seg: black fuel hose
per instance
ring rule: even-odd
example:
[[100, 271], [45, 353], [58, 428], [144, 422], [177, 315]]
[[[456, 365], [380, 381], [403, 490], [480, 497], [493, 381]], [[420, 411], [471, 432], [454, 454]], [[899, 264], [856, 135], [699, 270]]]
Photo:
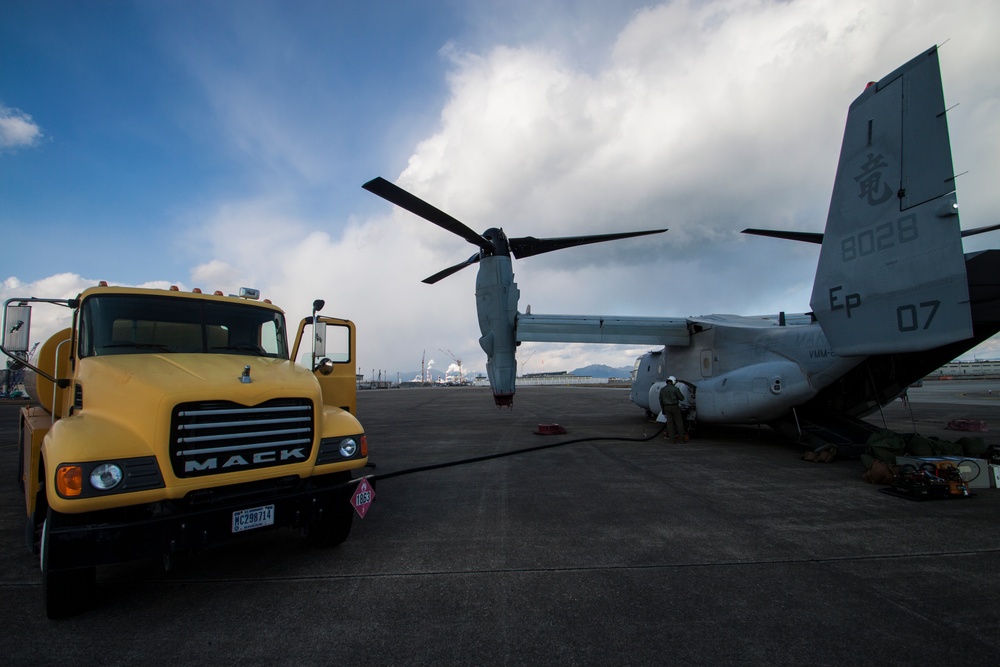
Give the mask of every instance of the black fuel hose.
[[612, 437], [602, 436], [579, 438], [503, 452], [436, 464], [432, 464], [381, 474], [366, 476], [371, 483], [378, 481], [426, 471], [434, 470], [463, 465], [554, 448], [568, 445], [594, 441], [641, 442], [646, 442], [655, 438], [661, 434], [667, 426], [665, 422], [653, 435], [641, 438]]

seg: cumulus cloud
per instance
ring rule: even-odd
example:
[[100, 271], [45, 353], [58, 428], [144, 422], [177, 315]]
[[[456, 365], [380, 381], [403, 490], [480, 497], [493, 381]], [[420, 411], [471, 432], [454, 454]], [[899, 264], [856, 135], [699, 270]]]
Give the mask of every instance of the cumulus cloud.
[[[572, 54], [531, 45], [501, 45], [482, 52], [448, 47], [450, 96], [437, 131], [417, 146], [397, 182], [479, 230], [501, 225], [509, 235], [553, 236], [669, 226], [664, 236], [561, 252], [516, 263], [522, 305], [532, 303], [535, 312], [676, 315], [734, 312], [744, 314], [807, 310], [818, 248], [737, 235], [747, 226], [822, 231], [848, 105], [869, 81], [885, 75], [938, 40], [938, 21], [957, 14], [932, 3], [843, 3], [828, 5], [734, 1], [722, 2], [673, 2], [639, 10], [621, 31], [606, 61], [598, 68], [579, 68]], [[960, 14], [970, 25], [950, 23], [977, 43], [977, 51], [944, 49], [942, 59], [957, 58], [951, 71], [963, 79], [984, 80], [963, 62], [982, 64], [997, 56], [997, 48], [979, 40], [974, 10]], [[441, 238], [442, 266], [462, 259], [463, 242]], [[995, 107], [994, 83], [988, 89], [964, 87], [973, 97], [977, 117], [983, 117], [979, 95]], [[995, 174], [999, 162], [977, 150], [978, 174]], [[619, 359], [635, 350], [606, 347], [603, 360]], [[580, 363], [585, 353], [571, 346], [549, 346], [557, 355], [571, 350]], [[995, 121], [988, 117], [978, 131], [995, 136]], [[985, 209], [973, 198], [969, 220]], [[975, 2], [989, 15], [998, 11]]]
[[[848, 106], [870, 80], [878, 79], [943, 38], [954, 37], [942, 53], [947, 99], [961, 98], [962, 106], [950, 115], [957, 171], [971, 170], [960, 184], [965, 228], [991, 223], [1000, 196], [988, 181], [1000, 169], [1000, 157], [988, 147], [1000, 144], [1000, 92], [988, 65], [1000, 60], [1000, 47], [989, 32], [1000, 12], [989, 0], [967, 0], [959, 5], [905, 0], [829, 3], [722, 0], [714, 2], [681, 1], [652, 5], [620, 17], [620, 28], [603, 52], [586, 51], [586, 42], [537, 39], [476, 45], [456, 43], [443, 47], [449, 94], [436, 123], [409, 152], [405, 169], [392, 180], [479, 231], [501, 225], [509, 235], [545, 237], [669, 227], [667, 234], [532, 257], [515, 263], [522, 312], [531, 303], [533, 312], [675, 316], [726, 312], [752, 314], [807, 310], [818, 248], [804, 244], [740, 236], [738, 231], [748, 226], [822, 231]], [[462, 358], [466, 373], [485, 368], [474, 307], [474, 267], [427, 287], [419, 280], [474, 253], [467, 242], [388, 204], [371, 217], [328, 221], [320, 212], [302, 213], [288, 181], [280, 193], [217, 202], [194, 213], [191, 284], [231, 292], [242, 284], [260, 288], [294, 318], [307, 314], [314, 298], [326, 299], [326, 313], [355, 319], [359, 327], [359, 371], [418, 370], [424, 351], [445, 348]], [[270, 108], [254, 103], [256, 87], [215, 68], [204, 75], [214, 108], [232, 118], [233, 143], [241, 147], [247, 127], [311, 185], [324, 177], [323, 156], [309, 151], [316, 118], [299, 126], [248, 110]], [[628, 366], [643, 349], [635, 347], [525, 344], [521, 355], [533, 352], [530, 370], [567, 370], [590, 363]], [[559, 15], [566, 33], [574, 33], [573, 16]]]
[[[914, 12], [907, 3], [839, 3], [835, 6], [731, 0], [722, 2], [676, 2], [643, 8], [626, 21], [603, 62], [581, 66], [576, 54], [530, 43], [496, 45], [482, 50], [446, 45], [450, 95], [435, 130], [415, 146], [397, 183], [479, 231], [501, 225], [510, 236], [552, 236], [669, 227], [667, 235], [564, 251], [515, 263], [521, 293], [520, 309], [531, 303], [535, 312], [677, 316], [725, 312], [746, 314], [807, 310], [817, 248], [737, 235], [749, 226], [821, 231], [825, 218], [847, 107], [869, 80], [881, 77], [932, 44], [938, 36], [929, 19], [943, 11], [931, 2]], [[323, 296], [339, 313], [359, 319], [362, 366], [415, 369], [422, 350], [446, 347], [462, 357], [466, 368], [483, 368], [484, 356], [477, 345], [472, 268], [429, 287], [417, 281], [476, 252], [468, 243], [404, 212], [392, 209], [387, 216], [353, 221], [338, 238], [307, 230], [325, 228], [320, 221], [298, 221], [280, 242], [217, 243], [213, 250], [230, 263], [234, 248], [247, 260], [240, 265], [269, 267], [259, 278], [301, 313], [314, 296]], [[625, 346], [538, 345], [536, 363], [548, 357], [551, 371], [592, 363], [629, 364], [641, 350]], [[288, 220], [250, 222], [254, 229], [289, 229]], [[227, 216], [220, 213], [209, 227], [220, 230], [232, 228]], [[983, 52], [968, 55], [981, 64]]]
[[0, 152], [9, 151], [19, 148], [35, 146], [42, 139], [43, 135], [41, 129], [31, 116], [19, 110], [0, 104]]
[[703, 3], [676, 2], [642, 10], [624, 27], [603, 69], [594, 74], [579, 69], [562, 54], [531, 46], [499, 46], [484, 54], [450, 49], [452, 97], [441, 114], [441, 129], [417, 146], [398, 183], [477, 220], [480, 227], [514, 221], [551, 232], [574, 233], [665, 222], [671, 227], [670, 244], [719, 239], [753, 220], [797, 226], [821, 224], [847, 105], [869, 79], [902, 62], [872, 66], [866, 43], [883, 38], [886, 25], [859, 30], [869, 19], [856, 2], [819, 12], [808, 3], [721, 2]]
[[[245, 278], [242, 271], [220, 260], [212, 260], [206, 263], [196, 266], [191, 273], [193, 285], [232, 285], [249, 286], [250, 281]], [[216, 291], [213, 287], [209, 287], [207, 291], [212, 292]]]

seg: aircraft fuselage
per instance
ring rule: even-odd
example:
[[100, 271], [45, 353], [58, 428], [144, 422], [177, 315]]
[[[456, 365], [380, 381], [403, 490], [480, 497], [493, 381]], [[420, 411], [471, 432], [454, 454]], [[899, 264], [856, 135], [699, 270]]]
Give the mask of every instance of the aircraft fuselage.
[[831, 382], [862, 361], [863, 357], [841, 357], [835, 354], [820, 326], [806, 315], [753, 317], [715, 315], [689, 319], [690, 344], [685, 346], [668, 346], [646, 354], [638, 360], [630, 398], [637, 405], [655, 414], [659, 408], [649, 390], [672, 375], [697, 387], [697, 412], [699, 421], [719, 423], [767, 423], [810, 399]]

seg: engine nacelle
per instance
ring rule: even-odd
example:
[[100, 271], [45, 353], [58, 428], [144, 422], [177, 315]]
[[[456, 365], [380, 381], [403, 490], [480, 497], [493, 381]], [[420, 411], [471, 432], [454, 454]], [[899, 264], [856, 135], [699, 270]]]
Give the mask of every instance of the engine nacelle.
[[[661, 411], [659, 400], [659, 392], [668, 383], [664, 382], [655, 382], [649, 389], [647, 394], [648, 408], [651, 413], [655, 415], [659, 414]], [[677, 382], [677, 386], [683, 396], [683, 400], [680, 404], [681, 408], [685, 410], [695, 407], [695, 397], [693, 391], [684, 381]]]
[[510, 257], [506, 256], [491, 256], [481, 258], [476, 285], [477, 312], [482, 335], [479, 342], [487, 357], [487, 372], [497, 406], [511, 406], [515, 392], [516, 374], [516, 347], [515, 328], [519, 291], [514, 283]]
[[663, 350], [655, 350], [647, 353], [637, 359], [634, 369], [632, 383], [630, 391], [630, 399], [632, 403], [646, 410], [654, 415], [659, 413], [658, 396], [651, 393], [651, 387], [661, 379], [662, 369]]

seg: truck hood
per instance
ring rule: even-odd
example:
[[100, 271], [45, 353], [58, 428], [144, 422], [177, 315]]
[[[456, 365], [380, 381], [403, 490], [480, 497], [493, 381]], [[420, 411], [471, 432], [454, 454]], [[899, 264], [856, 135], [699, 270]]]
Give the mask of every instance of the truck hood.
[[[73, 421], [82, 432], [103, 433], [115, 442], [119, 455], [141, 456], [165, 451], [170, 427], [171, 412], [176, 405], [190, 402], [229, 401], [242, 405], [253, 406], [275, 398], [300, 398], [310, 400], [314, 406], [321, 406], [322, 400], [319, 385], [310, 371], [287, 360], [237, 355], [200, 354], [133, 354], [83, 358], [77, 361], [79, 368]], [[250, 367], [250, 383], [241, 382], [246, 366]]]
[[[58, 461], [81, 461], [118, 460], [156, 455], [163, 476], [171, 477], [170, 450], [172, 415], [180, 404], [206, 404], [231, 402], [241, 406], [255, 406], [274, 399], [306, 400], [312, 403], [318, 421], [323, 399], [319, 383], [309, 370], [286, 360], [237, 355], [203, 354], [124, 354], [77, 359], [76, 383], [70, 388], [75, 406], [70, 414], [54, 423], [45, 440], [58, 436], [59, 448]], [[265, 469], [233, 473], [228, 479], [238, 481], [308, 469], [311, 463], [304, 461], [297, 465], [289, 465], [276, 472]], [[210, 484], [201, 477], [171, 482], [174, 490]], [[240, 381], [247, 365], [250, 369], [250, 382]]]
[[[222, 398], [251, 405], [276, 392], [312, 398], [319, 395], [315, 379], [308, 370], [286, 360], [238, 355], [202, 354], [138, 354], [91, 357], [81, 360], [79, 377], [84, 393], [84, 401], [91, 386], [100, 387], [102, 393], [117, 393], [118, 389], [126, 389], [133, 397], [136, 392], [146, 395], [196, 394], [195, 401]], [[240, 380], [249, 367], [249, 383]]]

